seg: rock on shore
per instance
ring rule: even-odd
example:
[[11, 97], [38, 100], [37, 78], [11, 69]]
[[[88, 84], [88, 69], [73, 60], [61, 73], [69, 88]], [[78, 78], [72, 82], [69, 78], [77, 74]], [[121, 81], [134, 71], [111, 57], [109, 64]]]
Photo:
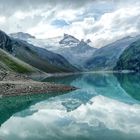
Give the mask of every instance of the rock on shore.
[[58, 84], [54, 84], [43, 82], [39, 82], [31, 80], [28, 76], [17, 74], [5, 72], [0, 72], [0, 95], [1, 97], [6, 96], [24, 95], [33, 94], [39, 94], [54, 92], [64, 92], [69, 91], [76, 90], [76, 88], [71, 86], [67, 86]]

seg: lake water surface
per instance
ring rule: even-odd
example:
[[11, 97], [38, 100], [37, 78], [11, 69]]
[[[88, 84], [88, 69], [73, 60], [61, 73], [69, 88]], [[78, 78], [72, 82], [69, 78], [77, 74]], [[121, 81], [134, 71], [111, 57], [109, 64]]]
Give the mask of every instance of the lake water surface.
[[44, 80], [45, 81], [60, 83], [68, 85], [72, 85], [80, 88], [78, 90], [67, 93], [61, 93], [57, 97], [58, 93], [44, 95], [40, 95], [17, 97], [11, 97], [0, 99], [0, 139], [5, 140], [140, 140], [140, 74], [94, 74], [90, 73], [90, 74], [73, 75], [69, 76], [59, 77], [51, 77]]

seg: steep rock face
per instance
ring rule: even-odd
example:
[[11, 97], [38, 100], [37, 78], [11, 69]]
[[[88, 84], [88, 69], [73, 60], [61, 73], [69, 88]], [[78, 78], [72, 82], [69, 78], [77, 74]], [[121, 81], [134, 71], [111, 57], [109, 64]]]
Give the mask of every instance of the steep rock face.
[[139, 38], [140, 38], [140, 36], [136, 36], [138, 37], [126, 37], [108, 45], [95, 51], [90, 59], [86, 62], [85, 66], [87, 69], [94, 70], [113, 70], [113, 69], [117, 62], [120, 56], [123, 52], [130, 44], [134, 42]]
[[140, 72], [140, 39], [137, 40], [137, 41], [133, 43], [123, 52], [118, 61], [115, 67], [114, 66], [114, 70], [129, 70], [133, 71]]
[[7, 34], [6, 34], [2, 31], [0, 31], [0, 48], [5, 50], [11, 53], [13, 50], [13, 48], [11, 44], [12, 44], [12, 40], [9, 38]]
[[25, 41], [17, 39], [12, 38], [5, 34], [4, 32], [0, 31], [0, 48], [5, 50], [10, 53], [14, 56], [27, 63], [43, 71], [51, 73], [58, 72], [72, 72], [77, 71], [77, 68], [73, 67], [65, 58], [58, 54], [48, 51], [45, 49], [39, 48], [30, 44]]
[[64, 34], [64, 38], [58, 42], [60, 43], [58, 44], [67, 45], [70, 47], [74, 47], [74, 46], [79, 44], [79, 40], [73, 36], [66, 34]]

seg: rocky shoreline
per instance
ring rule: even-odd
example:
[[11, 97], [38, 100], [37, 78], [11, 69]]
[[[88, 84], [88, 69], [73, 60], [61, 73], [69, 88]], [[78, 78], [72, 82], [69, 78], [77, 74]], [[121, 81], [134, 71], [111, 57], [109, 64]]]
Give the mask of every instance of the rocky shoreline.
[[74, 90], [76, 90], [76, 88], [71, 86], [67, 86], [58, 84], [55, 84], [43, 82], [39, 82], [31, 80], [28, 76], [24, 75], [6, 72], [2, 72], [1, 70], [0, 75], [0, 97], [9, 96], [21, 95], [38, 94], [43, 94], [52, 92], [52, 93], [54, 92], [59, 94], [59, 92], [66, 92]]

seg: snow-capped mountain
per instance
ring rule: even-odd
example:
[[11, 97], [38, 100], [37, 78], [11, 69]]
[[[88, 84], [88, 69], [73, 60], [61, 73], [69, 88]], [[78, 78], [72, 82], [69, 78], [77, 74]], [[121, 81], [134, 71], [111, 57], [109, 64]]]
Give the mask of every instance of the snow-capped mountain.
[[[91, 57], [93, 53], [96, 49], [95, 48], [90, 46], [91, 42], [92, 43], [89, 39], [85, 41], [83, 40], [84, 39], [80, 40], [71, 35], [65, 34], [62, 36], [54, 38], [45, 39], [27, 38], [22, 38], [22, 40], [26, 40], [29, 43], [40, 47], [59, 54], [66, 58], [70, 63], [81, 68], [83, 68], [84, 63]], [[12, 37], [14, 37], [13, 35]]]
[[23, 40], [34, 39], [35, 39], [35, 36], [33, 36], [27, 33], [19, 32], [18, 33], [14, 33], [10, 34], [11, 37]]
[[80, 68], [85, 68], [83, 67], [85, 63], [92, 55], [96, 49], [90, 46], [85, 42], [83, 41], [85, 40], [82, 40], [80, 41], [74, 46], [69, 45], [72, 47], [61, 47], [61, 48], [57, 50], [57, 53], [61, 54], [63, 56], [68, 60], [74, 65]]
[[70, 35], [66, 34], [64, 34], [64, 38], [63, 39], [59, 41], [59, 44], [63, 46], [64, 47], [74, 47], [78, 45], [79, 44], [79, 40], [76, 38]]

